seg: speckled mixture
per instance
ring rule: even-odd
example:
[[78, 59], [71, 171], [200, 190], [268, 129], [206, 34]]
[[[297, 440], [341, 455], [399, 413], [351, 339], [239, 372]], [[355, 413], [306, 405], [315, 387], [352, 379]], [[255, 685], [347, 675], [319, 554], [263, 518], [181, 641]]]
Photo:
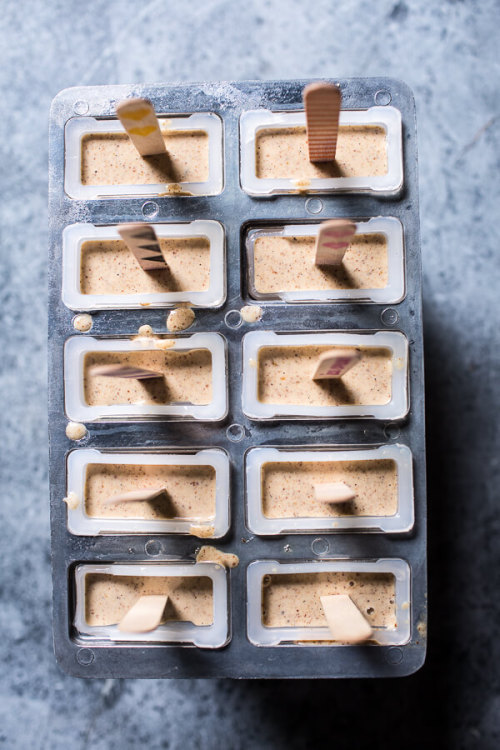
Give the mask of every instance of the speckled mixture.
[[[206, 349], [195, 349], [187, 351], [171, 351], [99, 352], [90, 352], [85, 355], [84, 366], [84, 386], [85, 402], [90, 405], [133, 404], [167, 404], [177, 402], [186, 402], [204, 406], [212, 401], [212, 353]], [[163, 373], [163, 377], [144, 380], [93, 375], [89, 371], [93, 365], [106, 365], [108, 364], [120, 364], [133, 366]]]
[[[85, 509], [88, 516], [103, 518], [171, 519], [212, 519], [215, 513], [215, 470], [212, 466], [180, 465], [91, 464], [87, 466], [85, 489]], [[109, 504], [103, 502], [111, 497], [132, 491], [159, 487], [166, 487], [166, 494], [152, 500], [139, 502], [131, 501]]]
[[298, 179], [386, 175], [388, 166], [387, 158], [386, 131], [380, 126], [344, 126], [339, 128], [335, 162], [311, 163], [309, 160], [305, 127], [275, 128], [266, 128], [259, 131], [256, 138], [256, 174], [258, 178], [269, 179], [289, 178]]
[[297, 236], [290, 237], [262, 236], [257, 238], [254, 245], [254, 275], [256, 291], [262, 293], [293, 291], [348, 289], [369, 289], [386, 287], [388, 282], [388, 259], [387, 240], [384, 234], [356, 234], [352, 240], [339, 268], [315, 265], [315, 236]]
[[209, 175], [209, 136], [204, 130], [180, 131], [171, 130], [163, 136], [168, 154], [141, 157], [126, 133], [92, 133], [82, 137], [81, 158], [82, 156], [81, 179], [83, 185], [140, 185], [187, 182], [205, 182]]
[[95, 573], [85, 575], [85, 618], [88, 625], [93, 626], [111, 625], [119, 622], [140, 596], [166, 594], [169, 598], [165, 609], [163, 622], [172, 621], [188, 621], [200, 626], [213, 624], [213, 591], [211, 578], [203, 576], [196, 577], [122, 576]]
[[87, 435], [87, 430], [84, 424], [75, 422], [69, 422], [66, 427], [66, 435], [69, 439], [77, 441], [81, 439]]
[[168, 332], [176, 332], [184, 330], [190, 327], [193, 323], [195, 319], [195, 313], [190, 307], [179, 307], [170, 312], [167, 318], [166, 324]]
[[[269, 462], [263, 465], [261, 471], [262, 509], [265, 516], [269, 518], [292, 518], [362, 516], [393, 516], [397, 509], [397, 467], [393, 460], [379, 459], [377, 460], [350, 461], [294, 462]], [[344, 481], [356, 494], [356, 499], [343, 503], [327, 503], [315, 500], [314, 485], [331, 483]]]
[[168, 265], [168, 269], [145, 272], [123, 240], [88, 240], [82, 244], [81, 255], [80, 290], [82, 294], [103, 295], [107, 294], [168, 293], [187, 291], [203, 291], [209, 289], [210, 277], [210, 243], [206, 237], [188, 237], [184, 238], [158, 238], [162, 253]]
[[202, 546], [196, 555], [196, 563], [207, 562], [213, 562], [221, 565], [227, 568], [234, 568], [238, 566], [239, 562], [239, 557], [233, 553], [226, 553], [212, 546]]
[[262, 624], [268, 627], [313, 627], [327, 625], [320, 598], [327, 595], [348, 594], [372, 627], [396, 627], [395, 602], [395, 580], [392, 574], [335, 572], [329, 573], [280, 574], [270, 576], [263, 588], [262, 611]]
[[362, 359], [339, 380], [326, 379], [320, 380], [311, 380], [319, 354], [340, 347], [328, 346], [270, 346], [259, 349], [258, 368], [258, 398], [262, 403], [322, 406], [357, 405], [375, 405], [389, 403], [391, 396], [392, 354], [389, 349], [370, 347], [361, 347]]

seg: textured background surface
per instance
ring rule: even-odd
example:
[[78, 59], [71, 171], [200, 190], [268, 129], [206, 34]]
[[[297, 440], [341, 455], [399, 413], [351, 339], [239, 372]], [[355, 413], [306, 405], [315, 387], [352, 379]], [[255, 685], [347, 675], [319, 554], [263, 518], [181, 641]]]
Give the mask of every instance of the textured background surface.
[[[1, 79], [5, 111], [0, 122], [1, 236], [2, 387], [9, 407], [0, 416], [6, 443], [2, 455], [1, 646], [4, 664], [0, 701], [0, 745], [9, 748], [152, 748], [311, 748], [323, 743], [353, 748], [410, 747], [498, 748], [500, 740], [499, 556], [498, 439], [498, 301], [500, 268], [492, 219], [498, 199], [499, 142], [498, 47], [499, 3], [495, 0], [452, 2], [337, 1], [259, 0], [243, 3], [226, 0], [167, 1], [101, 0], [73, 3], [62, 0], [4, 0], [0, 16]], [[388, 74], [406, 80], [416, 94], [419, 135], [427, 385], [430, 546], [430, 644], [427, 664], [417, 676], [394, 682], [344, 682], [80, 681], [64, 676], [54, 663], [51, 640], [45, 383], [46, 289], [47, 112], [52, 98], [63, 87], [86, 84], [261, 78], [344, 77]]]

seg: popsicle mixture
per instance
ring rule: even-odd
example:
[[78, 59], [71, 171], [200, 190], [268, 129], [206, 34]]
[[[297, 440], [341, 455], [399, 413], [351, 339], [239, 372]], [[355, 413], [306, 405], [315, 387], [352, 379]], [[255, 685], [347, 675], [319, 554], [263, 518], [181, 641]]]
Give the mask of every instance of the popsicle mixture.
[[390, 349], [371, 347], [360, 347], [362, 356], [359, 362], [338, 380], [311, 380], [315, 365], [320, 353], [340, 347], [328, 346], [267, 346], [259, 349], [258, 366], [258, 398], [262, 403], [325, 406], [387, 404], [391, 398], [392, 361]]
[[[127, 518], [163, 520], [170, 519], [195, 519], [205, 520], [213, 518], [215, 514], [215, 494], [216, 472], [212, 466], [204, 465], [158, 465], [102, 464], [98, 463], [87, 465], [85, 487], [85, 509], [88, 516], [103, 518]], [[128, 501], [116, 503], [106, 503], [108, 499], [135, 490], [152, 489], [161, 487], [167, 489], [164, 495], [148, 501]]]
[[213, 623], [213, 594], [212, 581], [209, 577], [201, 576], [194, 577], [188, 576], [163, 577], [157, 576], [121, 576], [97, 573], [92, 573], [85, 576], [85, 619], [89, 626], [113, 625], [119, 622], [140, 596], [166, 594], [169, 598], [165, 609], [163, 622], [174, 621], [189, 621], [198, 626], [209, 625]]
[[280, 574], [268, 576], [264, 579], [262, 604], [262, 624], [268, 627], [307, 627], [326, 626], [326, 621], [319, 596], [342, 594], [349, 595], [371, 626], [391, 628], [396, 627], [395, 600], [395, 582], [393, 574], [337, 572], [319, 573]]
[[[274, 461], [263, 464], [261, 472], [262, 511], [267, 518], [293, 518], [359, 516], [391, 516], [397, 511], [397, 500], [398, 483], [396, 461], [387, 459], [356, 461], [314, 461], [306, 462]], [[354, 499], [344, 503], [334, 503], [322, 502], [315, 499], [314, 485], [331, 483], [344, 482], [357, 494]]]
[[341, 126], [339, 129], [335, 162], [310, 163], [309, 159], [305, 127], [262, 128], [256, 135], [256, 174], [259, 179], [278, 179], [282, 178], [297, 179], [376, 176], [387, 174], [388, 167], [386, 130], [380, 126]]
[[123, 240], [89, 240], [83, 243], [81, 249], [80, 293], [92, 295], [151, 293], [170, 293], [186, 291], [204, 291], [209, 288], [210, 278], [210, 243], [207, 237], [184, 237], [180, 238], [158, 238], [161, 250], [169, 268], [165, 270], [144, 271]]
[[164, 138], [167, 154], [141, 157], [126, 133], [122, 132], [98, 133], [90, 133], [82, 138], [81, 149], [81, 182], [85, 185], [143, 185], [164, 183], [195, 182], [203, 182], [208, 180], [209, 172], [209, 134], [202, 130], [171, 130], [164, 133]]
[[255, 290], [260, 293], [268, 293], [290, 291], [311, 291], [343, 289], [373, 289], [388, 286], [388, 258], [387, 239], [384, 234], [373, 233], [371, 234], [358, 234], [353, 237], [340, 267], [315, 266], [315, 246], [316, 238], [312, 236], [295, 236], [283, 237], [270, 235], [257, 237], [254, 244], [254, 282]]
[[[187, 402], [198, 405], [209, 404], [212, 399], [212, 353], [206, 349], [194, 349], [186, 351], [158, 351], [110, 352], [90, 352], [85, 355], [84, 364], [84, 392], [85, 400], [88, 405], [134, 404], [167, 404], [175, 402]], [[161, 377], [144, 380], [96, 375], [92, 374], [91, 368], [96, 365], [108, 365], [117, 364], [137, 367], [161, 373]]]

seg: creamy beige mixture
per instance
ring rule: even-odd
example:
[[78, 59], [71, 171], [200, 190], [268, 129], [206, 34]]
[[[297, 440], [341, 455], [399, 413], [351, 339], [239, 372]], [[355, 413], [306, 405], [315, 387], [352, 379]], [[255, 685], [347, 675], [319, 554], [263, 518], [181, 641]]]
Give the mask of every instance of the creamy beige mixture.
[[69, 422], [66, 427], [66, 435], [69, 439], [77, 441], [81, 439], [87, 435], [87, 430], [84, 424], [76, 422]]
[[263, 236], [257, 238], [254, 245], [254, 282], [256, 291], [262, 293], [293, 291], [348, 289], [369, 289], [386, 287], [388, 282], [388, 259], [387, 240], [384, 234], [358, 234], [353, 237], [340, 267], [315, 266], [315, 248], [316, 238], [312, 236], [295, 236], [291, 237]]
[[[212, 353], [206, 349], [194, 349], [187, 351], [174, 351], [90, 352], [85, 355], [84, 364], [84, 386], [85, 402], [90, 405], [133, 404], [168, 404], [176, 402], [188, 402], [193, 404], [202, 405], [210, 403], [212, 399]], [[120, 364], [137, 367], [162, 373], [162, 377], [142, 380], [128, 378], [110, 377], [91, 374], [90, 368], [95, 365], [107, 365]]]
[[241, 308], [240, 313], [243, 321], [247, 323], [254, 323], [260, 321], [262, 317], [263, 311], [261, 307], [257, 305], [246, 305]]
[[162, 252], [169, 269], [163, 270], [144, 271], [133, 254], [122, 240], [89, 240], [83, 243], [81, 249], [80, 290], [82, 294], [100, 294], [171, 293], [187, 291], [204, 291], [209, 288], [210, 278], [210, 243], [206, 237], [187, 237], [183, 238], [157, 238]]
[[262, 624], [268, 627], [307, 627], [326, 626], [326, 620], [319, 596], [342, 594], [348, 594], [372, 627], [396, 627], [395, 602], [395, 581], [393, 574], [335, 572], [325, 573], [279, 574], [265, 577], [263, 584], [262, 613]]
[[[261, 472], [262, 509], [265, 516], [269, 518], [294, 518], [360, 516], [391, 516], [397, 512], [397, 469], [395, 461], [387, 459], [356, 461], [284, 462], [273, 461], [263, 464]], [[342, 503], [332, 503], [320, 502], [315, 499], [314, 485], [344, 481], [356, 494], [355, 499]]]
[[208, 180], [209, 172], [209, 136], [204, 130], [180, 131], [171, 130], [164, 134], [164, 138], [167, 154], [142, 157], [138, 152], [126, 133], [92, 133], [82, 137], [81, 152], [81, 180], [83, 185], [143, 185], [165, 183], [194, 182], [203, 182]]
[[330, 346], [269, 346], [259, 349], [258, 368], [258, 400], [264, 403], [321, 406], [360, 405], [373, 405], [389, 403], [391, 395], [392, 358], [390, 349], [370, 347], [359, 348], [362, 354], [361, 360], [339, 379], [311, 380], [319, 354], [340, 347]]
[[166, 325], [169, 332], [177, 332], [189, 328], [193, 323], [195, 319], [195, 313], [190, 307], [180, 307], [171, 311], [167, 317]]
[[239, 562], [239, 558], [236, 554], [223, 552], [212, 546], [205, 545], [200, 548], [196, 555], [196, 563], [207, 562], [211, 562], [219, 564], [227, 568], [233, 568], [238, 566]]
[[[103, 518], [132, 518], [149, 520], [184, 519], [211, 519], [215, 514], [215, 468], [207, 465], [164, 465], [88, 464], [86, 472], [85, 493], [85, 509], [88, 516]], [[135, 490], [152, 489], [160, 487], [166, 488], [166, 494], [148, 501], [129, 501], [109, 504], [105, 502], [108, 498]]]
[[77, 330], [81, 332], [88, 332], [92, 327], [93, 322], [92, 317], [88, 314], [78, 314], [73, 320], [73, 327]]
[[120, 576], [97, 573], [85, 575], [85, 618], [88, 625], [97, 626], [117, 624], [140, 597], [148, 595], [169, 595], [162, 622], [175, 621], [188, 621], [200, 626], [213, 624], [213, 593], [212, 580], [204, 576], [194, 577]]
[[259, 131], [256, 138], [256, 174], [258, 178], [269, 179], [289, 178], [294, 179], [370, 176], [386, 175], [388, 169], [386, 131], [380, 126], [344, 126], [339, 128], [335, 162], [311, 163], [309, 159], [305, 127], [275, 128], [266, 128]]

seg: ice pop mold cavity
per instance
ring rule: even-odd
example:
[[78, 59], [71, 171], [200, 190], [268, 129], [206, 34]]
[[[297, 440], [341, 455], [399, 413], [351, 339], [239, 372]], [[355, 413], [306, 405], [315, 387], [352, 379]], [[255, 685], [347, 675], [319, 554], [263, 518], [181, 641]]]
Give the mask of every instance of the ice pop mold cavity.
[[[162, 417], [207, 420], [222, 420], [227, 412], [227, 386], [225, 342], [221, 335], [212, 333], [198, 334], [185, 337], [175, 337], [173, 346], [166, 350], [155, 348], [155, 341], [138, 337], [132, 339], [82, 338], [74, 336], [66, 341], [64, 362], [66, 411], [71, 421], [84, 421]], [[145, 381], [134, 380], [133, 393], [130, 380], [92, 375], [92, 365], [103, 365], [109, 362], [145, 367], [158, 372], [162, 377]]]
[[[229, 530], [229, 458], [225, 451], [218, 449], [202, 449], [192, 453], [171, 451], [167, 452], [143, 453], [104, 452], [93, 449], [81, 449], [70, 452], [67, 461], [67, 496], [73, 492], [79, 501], [76, 507], [68, 507], [67, 523], [70, 533], [78, 535], [159, 533], [189, 534], [194, 526], [206, 531], [207, 538], [221, 538]], [[111, 498], [135, 491], [165, 486], [167, 496], [148, 503], [127, 501], [119, 503], [109, 503]]]
[[[227, 572], [222, 566], [211, 563], [189, 564], [182, 565], [173, 563], [140, 565], [114, 564], [108, 565], [77, 565], [75, 573], [76, 604], [73, 625], [79, 637], [87, 643], [125, 642], [190, 644], [202, 648], [222, 648], [229, 639]], [[169, 593], [169, 601], [165, 610], [165, 620], [156, 630], [146, 633], [125, 633], [118, 630], [117, 623], [127, 611], [128, 598], [132, 603], [138, 592]], [[194, 617], [200, 622], [192, 622]], [[96, 590], [100, 584], [101, 591]]]
[[266, 196], [290, 193], [366, 192], [388, 196], [396, 196], [403, 186], [402, 128], [400, 111], [393, 107], [372, 107], [365, 111], [341, 111], [340, 115], [336, 162], [335, 166], [329, 163], [312, 164], [308, 161], [305, 112], [276, 112], [261, 110], [244, 112], [241, 117], [241, 187], [251, 196]]
[[249, 227], [245, 236], [247, 268], [248, 292], [252, 299], [260, 301], [307, 302], [373, 302], [391, 304], [401, 301], [404, 295], [404, 260], [403, 229], [400, 221], [392, 217], [378, 217], [356, 223], [357, 232], [341, 268], [317, 267], [314, 261], [314, 247], [320, 224], [287, 224], [283, 226]]
[[129, 140], [119, 119], [97, 119], [92, 117], [72, 118], [67, 122], [65, 130], [65, 191], [72, 199], [87, 200], [118, 196], [139, 196], [192, 195], [209, 196], [219, 194], [223, 188], [223, 162], [222, 121], [215, 113], [204, 112], [184, 117], [176, 115], [158, 118], [161, 130], [166, 142], [168, 158], [157, 157], [141, 158]]
[[195, 307], [219, 307], [226, 297], [224, 231], [220, 222], [199, 220], [181, 224], [167, 223], [153, 226], [168, 264], [168, 271], [146, 273], [123, 242], [115, 226], [95, 226], [91, 224], [77, 224], [66, 227], [63, 233], [63, 273], [62, 298], [65, 305], [72, 310], [86, 310], [152, 307], [170, 307], [182, 303], [189, 303]]
[[[249, 450], [245, 460], [247, 522], [250, 530], [255, 534], [272, 535], [287, 533], [318, 532], [372, 531], [403, 533], [411, 530], [414, 522], [412, 457], [409, 448], [403, 445], [385, 445], [366, 449], [355, 448], [328, 450], [317, 448], [309, 450], [287, 447], [257, 447]], [[353, 501], [333, 504], [315, 501], [315, 488], [319, 483], [344, 481], [357, 494]]]
[[[401, 333], [379, 331], [365, 334], [339, 333], [319, 333], [279, 334], [272, 332], [251, 332], [245, 335], [243, 342], [243, 411], [250, 419], [305, 418], [316, 419], [362, 417], [385, 419], [401, 419], [408, 411], [407, 383], [408, 349], [407, 341]], [[320, 353], [336, 347], [347, 347], [361, 352], [361, 361], [340, 381], [312, 381], [314, 364]]]
[[410, 569], [406, 562], [396, 559], [372, 561], [342, 560], [296, 563], [282, 563], [278, 561], [257, 561], [249, 564], [247, 576], [248, 604], [247, 615], [248, 637], [255, 646], [277, 646], [283, 643], [303, 645], [324, 641], [334, 644], [328, 627], [318, 624], [323, 619], [319, 599], [320, 595], [348, 594], [363, 613], [367, 615], [373, 630], [373, 642], [382, 645], [400, 646], [406, 643], [410, 636]]
[[[301, 149], [304, 81], [215, 83], [85, 87], [63, 91], [54, 99], [50, 119], [49, 396], [54, 645], [60, 667], [74, 676], [104, 678], [314, 678], [402, 676], [416, 671], [425, 659], [426, 588], [424, 387], [415, 113], [412, 93], [399, 81], [381, 78], [341, 80], [343, 112], [336, 165], [359, 173], [356, 178], [337, 174], [269, 177], [269, 161], [256, 168], [255, 137], [264, 156], [274, 149], [276, 129]], [[162, 164], [131, 151], [115, 112], [117, 103], [134, 97], [151, 100], [179, 171], [177, 144], [186, 149], [184, 180], [154, 182]], [[367, 644], [340, 644], [332, 639], [320, 598], [347, 594], [374, 632]], [[145, 271], [119, 237], [119, 225], [151, 223], [178, 288], [173, 288], [163, 269]], [[357, 225], [340, 268], [315, 266], [313, 247], [321, 222], [346, 218]], [[159, 605], [169, 595], [159, 627], [139, 634], [119, 630], [121, 618], [152, 596]], [[347, 349], [352, 366], [336, 384], [312, 377], [324, 350]], [[276, 614], [288, 581], [299, 578], [309, 603], [295, 622]], [[290, 342], [301, 366], [295, 374], [287, 369], [257, 389], [259, 356], [268, 368], [294, 362], [284, 351]], [[167, 314], [182, 307], [194, 307], [195, 319], [182, 334], [168, 331]], [[306, 384], [306, 398], [293, 398], [292, 380]], [[241, 137], [249, 113], [255, 113], [250, 140]], [[255, 192], [244, 183], [247, 169], [252, 168]], [[369, 170], [357, 169], [369, 154], [374, 158]], [[362, 147], [359, 160], [352, 147], [357, 138]], [[286, 584], [267, 586], [275, 577]]]

